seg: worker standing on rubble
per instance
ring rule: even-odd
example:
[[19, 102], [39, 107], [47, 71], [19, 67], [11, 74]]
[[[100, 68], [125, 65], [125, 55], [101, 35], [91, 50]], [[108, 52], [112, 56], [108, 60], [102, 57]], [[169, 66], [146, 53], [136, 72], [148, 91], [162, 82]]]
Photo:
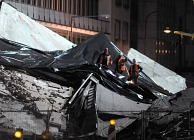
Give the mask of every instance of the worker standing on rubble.
[[105, 48], [103, 53], [100, 54], [98, 60], [97, 59], [97, 64], [101, 64], [106, 66], [109, 67], [110, 67], [110, 66], [112, 62], [111, 57], [108, 53], [108, 48]]
[[139, 75], [140, 74], [138, 73], [142, 71], [142, 67], [140, 67], [138, 63], [137, 64], [135, 59], [133, 59], [133, 63], [131, 65], [129, 70], [129, 74], [130, 74], [128, 78], [129, 81], [132, 80], [134, 81], [134, 84], [137, 84], [137, 79]]
[[117, 58], [114, 62], [116, 63], [115, 72], [117, 72], [121, 74], [123, 74], [123, 73], [126, 69], [126, 64], [125, 63], [127, 62], [127, 58], [123, 58], [122, 55], [124, 54], [120, 53]]

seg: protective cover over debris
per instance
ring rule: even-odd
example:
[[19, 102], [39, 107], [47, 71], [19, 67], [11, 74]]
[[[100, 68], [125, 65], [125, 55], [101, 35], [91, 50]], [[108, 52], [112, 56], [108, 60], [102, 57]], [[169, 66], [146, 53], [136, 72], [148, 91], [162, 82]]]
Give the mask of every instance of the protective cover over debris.
[[[107, 139], [108, 134], [109, 120], [116, 119], [116, 125], [117, 139], [121, 140], [126, 139], [130, 140], [145, 138], [149, 140], [154, 139], [172, 139], [178, 136], [182, 138], [193, 136], [192, 132], [194, 125], [192, 121], [190, 121], [193, 116], [193, 88], [187, 89], [184, 82], [184, 78], [178, 76], [183, 82], [178, 82], [181, 86], [175, 86], [175, 90], [166, 86], [159, 81], [155, 81], [152, 71], [144, 65], [142, 70], [138, 79], [138, 84], [132, 84], [127, 81], [127, 71], [122, 75], [115, 72], [115, 63], [112, 64], [110, 68], [96, 64], [97, 58], [104, 48], [108, 48], [113, 60], [117, 58], [118, 54], [121, 52], [114, 44], [109, 41], [103, 32], [91, 37], [79, 44], [75, 47], [67, 50], [60, 50], [51, 51], [36, 49], [27, 44], [18, 43], [19, 41], [10, 40], [5, 38], [0, 38], [0, 98], [1, 115], [0, 120], [0, 132], [13, 133], [14, 127], [22, 127], [24, 130], [24, 136], [35, 134], [40, 135], [44, 130], [49, 129], [53, 135], [53, 139], [75, 139], [79, 138], [88, 139]], [[131, 64], [131, 61], [137, 51], [132, 50], [132, 57], [129, 50], [128, 58], [127, 67]], [[168, 80], [168, 84], [174, 85], [174, 77], [172, 81]], [[172, 74], [169, 70], [167, 74]]]

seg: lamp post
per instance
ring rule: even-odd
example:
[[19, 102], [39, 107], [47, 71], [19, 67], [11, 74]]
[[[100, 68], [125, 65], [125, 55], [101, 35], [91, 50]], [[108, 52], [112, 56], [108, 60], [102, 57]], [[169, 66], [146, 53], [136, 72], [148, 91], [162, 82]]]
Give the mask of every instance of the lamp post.
[[72, 27], [73, 29], [73, 22], [74, 24], [73, 19], [76, 18], [89, 18], [101, 16], [100, 17], [108, 18], [111, 16], [108, 14], [103, 14], [99, 15], [87, 16], [78, 16], [74, 15], [76, 16], [71, 16], [71, 39], [70, 39], [72, 43], [73, 39], [73, 32]]
[[[154, 14], [155, 13], [159, 13], [165, 17], [165, 19], [167, 19], [164, 13], [163, 13], [159, 11], [154, 11], [150, 13], [149, 13], [146, 18], [145, 21], [145, 23], [144, 34], [145, 32], [144, 37], [144, 55], [146, 55], [146, 38], [147, 32], [146, 34], [147, 30], [147, 21], [150, 15]], [[171, 31], [168, 25], [167, 24], [164, 30], [165, 33], [170, 33]]]

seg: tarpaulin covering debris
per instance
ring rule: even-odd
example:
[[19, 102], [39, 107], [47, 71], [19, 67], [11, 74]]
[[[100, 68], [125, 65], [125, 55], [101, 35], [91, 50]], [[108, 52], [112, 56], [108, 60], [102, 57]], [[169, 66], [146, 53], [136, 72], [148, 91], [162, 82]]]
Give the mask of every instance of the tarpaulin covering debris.
[[[58, 100], [54, 99], [54, 101], [59, 103], [55, 106], [53, 105], [54, 109], [59, 111], [63, 108], [68, 107], [65, 114], [78, 121], [82, 120], [83, 116], [89, 119], [79, 124], [80, 128], [84, 133], [91, 132], [94, 128], [97, 124], [97, 135], [107, 137], [107, 133], [108, 125], [107, 125], [110, 118], [114, 118], [119, 122], [116, 127], [118, 132], [136, 120], [140, 116], [142, 110], [146, 110], [151, 106], [152, 102], [158, 98], [154, 93], [157, 92], [162, 92], [167, 95], [173, 95], [157, 85], [146, 75], [142, 72], [139, 80], [139, 84], [137, 85], [126, 83], [126, 79], [120, 79], [118, 74], [113, 71], [114, 63], [109, 70], [107, 67], [96, 65], [97, 57], [105, 47], [109, 47], [109, 52], [113, 59], [120, 53], [108, 40], [103, 33], [100, 33], [84, 41], [76, 47], [66, 51], [56, 51], [50, 52], [37, 50], [25, 45], [14, 42], [9, 40], [3, 39], [0, 40], [1, 49], [0, 52], [1, 54], [0, 63], [9, 69], [24, 70], [27, 74], [32, 76], [32, 83], [41, 85], [42, 89], [46, 84], [48, 90], [51, 91], [49, 88], [50, 85], [58, 89], [47, 95], [44, 95], [48, 102], [44, 102], [39, 100], [34, 102], [39, 109], [42, 110], [51, 109], [52, 104], [45, 108], [46, 104], [50, 101], [49, 96], [54, 96], [55, 95], [60, 98]], [[72, 98], [70, 93], [64, 94], [60, 94], [60, 90], [67, 89], [60, 86], [72, 87], [73, 89]], [[31, 95], [41, 97], [45, 92], [43, 91], [39, 93], [31, 93]], [[49, 82], [40, 82], [35, 79], [39, 79], [51, 81], [54, 84], [49, 84]], [[31, 82], [25, 81], [24, 83], [30, 86]], [[71, 114], [71, 110], [75, 110], [76, 113]], [[62, 100], [66, 98], [72, 102], [65, 102], [68, 100]], [[31, 79], [24, 76], [22, 79]], [[96, 50], [95, 52], [91, 46], [94, 46]], [[88, 97], [91, 102], [89, 107]], [[129, 60], [127, 66], [129, 66], [131, 62]], [[153, 88], [148, 88], [150, 84]], [[85, 110], [85, 114], [83, 114], [83, 109]], [[125, 122], [128, 117], [128, 123]], [[144, 81], [147, 81], [147, 85]], [[92, 42], [96, 45], [95, 47]], [[87, 78], [90, 74], [91, 76]], [[91, 53], [84, 53], [89, 52]]]
[[[109, 53], [114, 61], [121, 51], [112, 43], [107, 38], [103, 32], [91, 37], [72, 48], [60, 48], [55, 44], [56, 49], [52, 50], [48, 49], [53, 46], [48, 44], [41, 48], [36, 48], [30, 43], [22, 42], [18, 39], [13, 39], [5, 35], [5, 30], [1, 30], [0, 35], [4, 37], [0, 39], [0, 63], [1, 67], [0, 72], [0, 106], [1, 108], [0, 127], [8, 131], [17, 127], [21, 127], [26, 131], [39, 135], [47, 128], [53, 133], [54, 139], [71, 139], [75, 138], [92, 139], [107, 139], [109, 123], [110, 119], [116, 119], [116, 130], [118, 139], [126, 139], [130, 140], [145, 138], [150, 140], [155, 138], [162, 139], [173, 138], [175, 132], [181, 137], [189, 137], [192, 129], [181, 125], [185, 120], [189, 120], [192, 116], [193, 100], [193, 89], [186, 89], [185, 83], [183, 78], [166, 69], [167, 72], [166, 77], [173, 75], [173, 77], [168, 78], [165, 82], [172, 86], [166, 86], [161, 76], [161, 81], [155, 79], [159, 79], [159, 75], [151, 69], [156, 69], [156, 63], [146, 58], [152, 68], [147, 67], [143, 64], [143, 69], [138, 79], [138, 84], [132, 84], [126, 80], [128, 76], [126, 71], [122, 76], [115, 72], [115, 63], [112, 64], [110, 68], [96, 64], [99, 55], [105, 48], [109, 48]], [[143, 60], [143, 56], [136, 51], [131, 49], [126, 57], [128, 60], [127, 64], [128, 69], [134, 56], [138, 61]], [[5, 14], [11, 15], [5, 11], [5, 6], [8, 12], [17, 12], [15, 9], [4, 3], [2, 3], [0, 16], [5, 18]], [[25, 19], [26, 23], [32, 19], [26, 19], [25, 15], [18, 13], [17, 17], [21, 17], [15, 21], [21, 22]], [[61, 43], [58, 39], [54, 40], [61, 45], [65, 39]], [[42, 40], [41, 36], [35, 40]], [[193, 128], [193, 123], [188, 125]], [[2, 21], [0, 23], [7, 27]], [[28, 40], [28, 42], [33, 42], [33, 40]], [[36, 46], [41, 46], [39, 42]], [[174, 86], [175, 82], [179, 86]], [[186, 115], [189, 110], [190, 115]], [[21, 26], [30, 27], [20, 24]], [[51, 39], [46, 37], [47, 33], [44, 38]]]

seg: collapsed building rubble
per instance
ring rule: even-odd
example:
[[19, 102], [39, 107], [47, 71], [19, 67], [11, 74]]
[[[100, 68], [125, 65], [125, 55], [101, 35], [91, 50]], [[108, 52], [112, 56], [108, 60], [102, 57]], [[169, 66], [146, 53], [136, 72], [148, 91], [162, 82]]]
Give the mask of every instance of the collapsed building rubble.
[[[15, 127], [22, 127], [24, 130], [24, 136], [40, 135], [48, 126], [53, 135], [53, 139], [107, 139], [109, 123], [109, 119], [116, 119], [116, 125], [117, 139], [126, 139], [130, 140], [139, 139], [172, 139], [178, 137], [189, 137], [193, 136], [193, 124], [189, 119], [193, 117], [192, 110], [193, 88], [187, 89], [184, 78], [166, 69], [154, 62], [133, 49], [131, 49], [126, 57], [128, 58], [127, 67], [131, 64], [131, 60], [135, 57], [140, 63], [144, 69], [140, 74], [137, 85], [132, 84], [127, 81], [127, 71], [122, 76], [114, 72], [115, 64], [113, 63], [110, 68], [103, 66], [95, 65], [96, 61], [100, 53], [107, 47], [113, 59], [115, 59], [121, 51], [105, 37], [104, 33], [100, 33], [85, 40], [73, 48], [65, 46], [66, 39], [63, 43], [64, 47], [60, 46], [59, 50], [52, 50], [51, 45], [46, 46], [36, 42], [38, 47], [31, 46], [30, 42], [35, 42], [30, 36], [29, 44], [20, 40], [10, 37], [17, 37], [5, 33], [6, 24], [1, 21], [5, 27], [0, 32], [1, 37], [0, 40], [0, 103], [1, 110], [0, 111], [0, 137], [5, 139], [8, 134], [12, 134]], [[15, 21], [20, 22], [17, 18], [22, 16], [22, 22], [32, 21], [12, 7], [10, 11], [5, 9], [11, 8], [4, 1], [1, 8], [0, 16], [5, 18], [9, 21], [4, 15], [8, 15], [16, 11]], [[161, 77], [161, 72], [165, 73], [165, 78]], [[45, 29], [46, 35], [52, 33]], [[150, 65], [144, 64], [146, 60]], [[55, 42], [61, 41], [55, 38]], [[160, 69], [158, 74], [156, 69]], [[23, 26], [18, 23], [17, 26]], [[69, 41], [68, 44], [73, 45]], [[190, 122], [188, 126], [186, 122]]]
[[[104, 35], [101, 33], [90, 39], [85, 41], [71, 50], [59, 53], [47, 52], [31, 49], [27, 46], [11, 42], [5, 39], [1, 39], [1, 64], [4, 64], [5, 69], [1, 67], [3, 82], [6, 85], [2, 85], [2, 95], [8, 95], [25, 103], [23, 109], [27, 109], [33, 112], [38, 112], [42, 115], [40, 118], [44, 119], [43, 115], [47, 115], [47, 110], [54, 110], [49, 123], [51, 128], [55, 128], [52, 133], [59, 132], [61, 128], [65, 133], [61, 134], [66, 138], [74, 138], [80, 135], [90, 133], [92, 138], [102, 139], [107, 137], [108, 128], [110, 119], [114, 119], [117, 121], [116, 128], [118, 137], [129, 128], [136, 123], [142, 120], [142, 110], [146, 111], [151, 108], [155, 108], [156, 102], [162, 102], [165, 96], [167, 96], [166, 103], [173, 94], [159, 86], [146, 75], [142, 72], [140, 76], [138, 85], [134, 85], [126, 82], [125, 79], [121, 78], [110, 69], [93, 64], [90, 62], [95, 62], [100, 51], [94, 55], [93, 59], [84, 54], [78, 51], [87, 51], [90, 47], [88, 46], [83, 49], [83, 45], [87, 42], [87, 44], [99, 39], [103, 41]], [[131, 135], [136, 134], [138, 138], [145, 131], [141, 131], [141, 125], [135, 129], [131, 129]], [[113, 55], [119, 54], [109, 41], [110, 51]], [[161, 98], [155, 94], [153, 94], [159, 92], [166, 95]], [[42, 129], [38, 129], [41, 133], [46, 125], [41, 125]], [[171, 104], [169, 102], [166, 108], [169, 108]], [[106, 38], [102, 44], [106, 44]], [[32, 130], [29, 131], [40, 135]], [[29, 61], [29, 57], [34, 61]], [[41, 110], [45, 110], [45, 112], [41, 112]], [[34, 113], [36, 118], [38, 115]], [[128, 65], [131, 63], [129, 60]], [[10, 90], [10, 84], [12, 87]]]
[[31, 76], [19, 71], [6, 69], [1, 65], [0, 75], [1, 79], [1, 84], [0, 94], [2, 98], [0, 103], [1, 109], [1, 122], [2, 120], [1, 127], [12, 129], [16, 127], [20, 127], [27, 131], [40, 135], [45, 130], [46, 126], [43, 118], [48, 114], [47, 110], [52, 110], [52, 111], [49, 123], [51, 132], [56, 132], [58, 133], [60, 129], [64, 131], [66, 128], [65, 110], [63, 108], [64, 104], [71, 95], [73, 90], [71, 87], [64, 87], [50, 81], [45, 81]]

